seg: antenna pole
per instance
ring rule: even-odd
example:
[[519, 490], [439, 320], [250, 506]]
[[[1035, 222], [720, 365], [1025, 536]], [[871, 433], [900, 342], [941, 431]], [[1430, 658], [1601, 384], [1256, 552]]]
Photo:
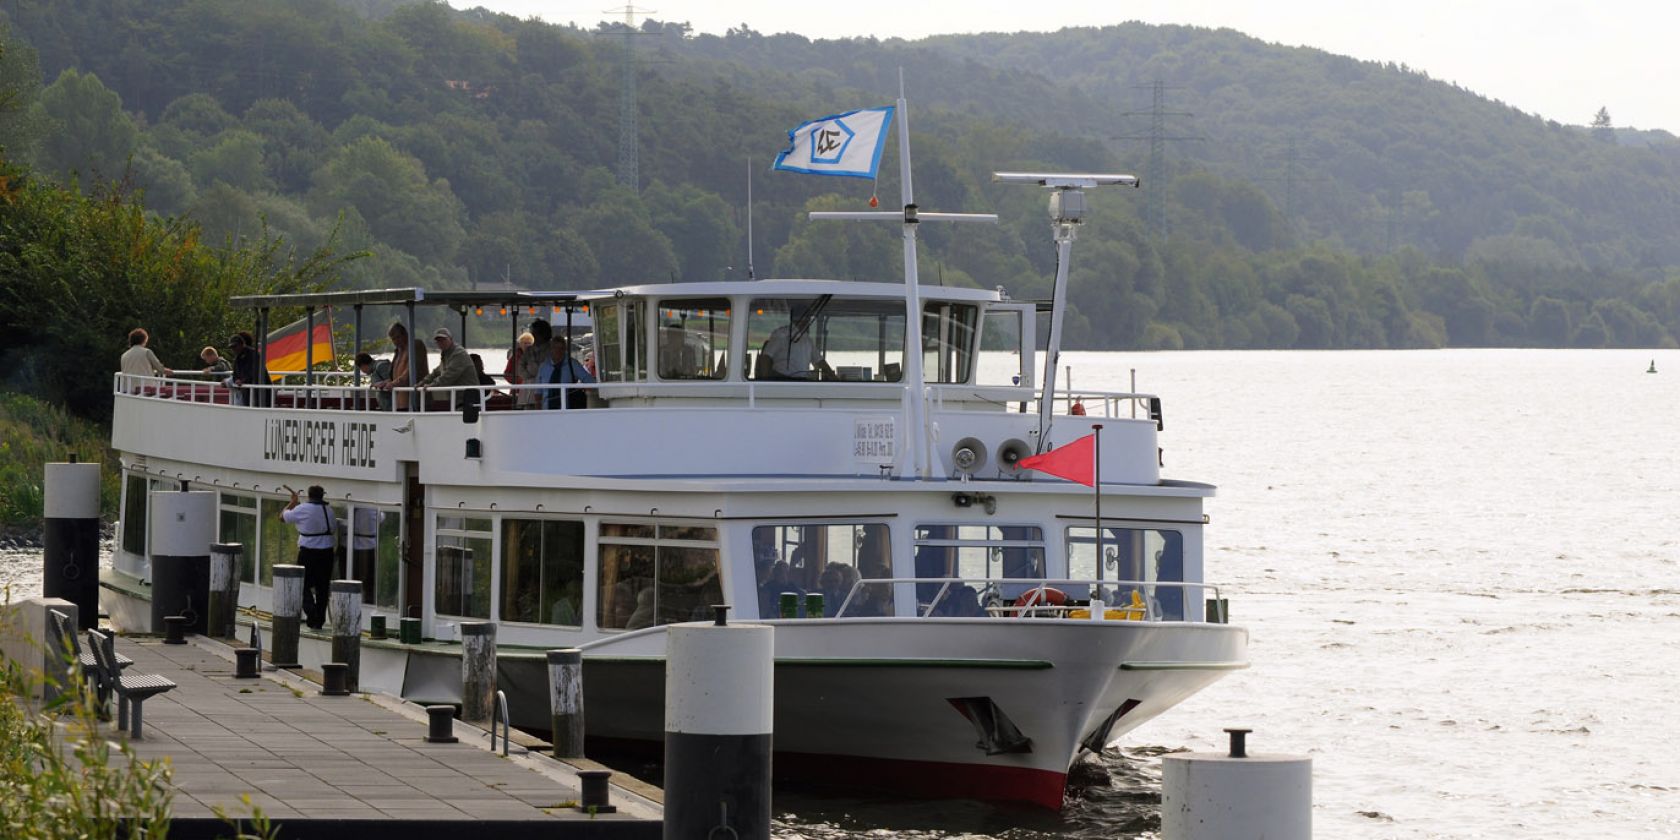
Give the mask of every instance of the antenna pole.
[[752, 165], [749, 157], [746, 162], [747, 176], [746, 230], [747, 236], [747, 280], [755, 280], [753, 257], [753, 224], [752, 201]]
[[927, 447], [926, 389], [923, 362], [922, 322], [917, 263], [917, 226], [919, 221], [913, 193], [907, 103], [904, 93], [903, 70], [899, 68], [900, 94], [896, 102], [901, 169], [901, 193], [904, 215], [902, 227], [906, 292], [906, 345], [903, 369], [910, 391], [908, 429], [905, 439], [909, 449], [907, 459], [918, 477], [931, 478]]

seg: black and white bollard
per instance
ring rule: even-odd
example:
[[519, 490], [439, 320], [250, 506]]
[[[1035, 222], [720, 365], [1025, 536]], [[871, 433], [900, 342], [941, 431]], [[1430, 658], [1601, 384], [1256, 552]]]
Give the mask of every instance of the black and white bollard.
[[230, 638], [234, 637], [240, 581], [239, 573], [244, 547], [238, 543], [215, 543], [210, 546], [209, 614], [207, 635], [217, 638]]
[[98, 580], [100, 497], [100, 464], [77, 463], [73, 456], [69, 463], [46, 463], [44, 477], [44, 559], [42, 595], [48, 598], [62, 598], [76, 605], [79, 629], [95, 629], [98, 621]]
[[301, 627], [304, 569], [302, 565], [278, 564], [273, 567], [272, 611], [273, 621], [271, 662], [277, 668], [299, 668], [298, 655]]
[[665, 804], [663, 837], [671, 840], [724, 835], [745, 840], [766, 840], [770, 837], [774, 643], [773, 627], [766, 625], [726, 625], [726, 607], [716, 607], [715, 623], [670, 625], [667, 632], [665, 746]]
[[1239, 838], [1265, 837], [1269, 840], [1308, 840], [1312, 837], [1311, 812], [1311, 761], [1310, 757], [1272, 754], [1249, 755], [1245, 743], [1246, 729], [1226, 729], [1232, 739], [1229, 753], [1191, 753], [1162, 756], [1162, 837], [1166, 840], [1235, 840]]
[[336, 580], [330, 582], [329, 597], [329, 611], [331, 618], [331, 662], [346, 664], [346, 689], [351, 692], [359, 692], [359, 675], [362, 592], [360, 580]]
[[492, 622], [466, 622], [459, 626], [463, 648], [462, 663], [462, 700], [461, 719], [472, 723], [490, 721], [497, 686], [496, 625]]
[[209, 570], [209, 548], [215, 537], [217, 493], [208, 491], [152, 491], [148, 498], [150, 530], [151, 632], [162, 632], [166, 616], [178, 615], [188, 619], [187, 631], [203, 634], [208, 632]]
[[582, 652], [575, 648], [547, 651], [551, 703], [551, 713], [553, 756], [557, 758], [583, 758], [585, 731], [584, 704], [582, 680]]

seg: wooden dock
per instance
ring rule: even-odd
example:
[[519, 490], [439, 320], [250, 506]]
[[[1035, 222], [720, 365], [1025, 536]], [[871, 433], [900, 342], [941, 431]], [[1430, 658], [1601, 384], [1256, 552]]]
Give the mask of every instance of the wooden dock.
[[485, 731], [456, 722], [457, 743], [427, 743], [425, 716], [420, 708], [383, 695], [321, 696], [316, 685], [288, 672], [265, 672], [260, 679], [235, 679], [231, 648], [196, 637], [187, 645], [163, 645], [159, 639], [118, 639], [118, 649], [136, 659], [132, 672], [162, 674], [179, 686], [146, 702], [144, 739], [131, 742], [140, 758], [172, 760], [175, 794], [172, 839], [230, 835], [229, 827], [214, 811], [249, 818], [243, 796], [281, 827], [281, 837], [357, 840], [459, 838], [462, 831], [499, 840], [526, 838], [659, 838], [662, 830], [658, 802], [615, 785], [611, 796], [618, 813], [590, 815], [574, 807], [580, 796], [575, 768], [541, 754], [503, 756], [490, 750]]

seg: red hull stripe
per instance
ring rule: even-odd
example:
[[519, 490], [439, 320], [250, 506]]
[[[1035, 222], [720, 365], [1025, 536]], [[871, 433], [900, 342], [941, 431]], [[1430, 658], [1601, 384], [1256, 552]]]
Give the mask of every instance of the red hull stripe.
[[1022, 767], [816, 754], [777, 752], [774, 756], [774, 773], [779, 778], [811, 779], [851, 789], [866, 787], [897, 795], [925, 798], [950, 798], [1029, 803], [1056, 810], [1063, 808], [1066, 773]]

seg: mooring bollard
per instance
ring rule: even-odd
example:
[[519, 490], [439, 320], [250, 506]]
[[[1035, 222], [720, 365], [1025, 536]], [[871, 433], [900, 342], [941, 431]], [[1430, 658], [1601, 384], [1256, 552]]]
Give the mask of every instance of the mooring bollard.
[[723, 828], [731, 838], [766, 840], [770, 837], [774, 627], [766, 625], [727, 625], [727, 606], [714, 606], [714, 624], [674, 624], [667, 629], [665, 751], [665, 802], [663, 838], [670, 840], [704, 837]]
[[458, 743], [458, 738], [453, 735], [454, 707], [446, 705], [435, 705], [425, 707], [428, 715], [428, 733], [423, 740], [429, 743]]
[[209, 571], [209, 548], [215, 537], [217, 494], [209, 491], [178, 491], [154, 490], [149, 493], [148, 501], [151, 596], [151, 632], [161, 632], [165, 617], [179, 615], [188, 618], [188, 630], [199, 633], [208, 633]]
[[459, 626], [462, 642], [462, 719], [469, 722], [481, 722], [490, 720], [497, 683], [496, 640], [496, 625], [492, 622], [465, 622]]
[[319, 693], [325, 696], [347, 696], [352, 692], [347, 683], [349, 667], [346, 663], [338, 662], [322, 663], [322, 687]]
[[377, 640], [385, 640], [387, 637], [387, 629], [386, 616], [380, 615], [375, 615], [370, 617], [370, 629], [369, 633], [370, 639]]
[[243, 545], [238, 543], [215, 543], [210, 546], [209, 593], [209, 611], [207, 635], [217, 638], [232, 638], [235, 632], [236, 618], [240, 580], [239, 575], [240, 563], [244, 550]]
[[404, 644], [418, 645], [422, 643], [422, 635], [421, 622], [419, 618], [404, 617], [399, 620], [399, 641]]
[[331, 662], [346, 664], [345, 682], [347, 690], [351, 692], [359, 691], [360, 634], [361, 630], [361, 582], [354, 580], [336, 580], [329, 583], [329, 609], [332, 619]]
[[1245, 741], [1248, 729], [1226, 729], [1230, 736], [1229, 753], [1193, 753], [1162, 756], [1162, 837], [1166, 840], [1223, 840], [1240, 837], [1263, 837], [1281, 840], [1309, 840], [1311, 836], [1311, 758], [1302, 756], [1248, 754]]
[[170, 645], [186, 645], [185, 633], [188, 625], [188, 618], [181, 616], [165, 616], [164, 621], [164, 636], [163, 643]]
[[260, 651], [256, 648], [239, 648], [235, 650], [236, 660], [236, 671], [233, 677], [241, 679], [251, 679], [260, 677]]
[[579, 810], [590, 813], [616, 813], [616, 806], [610, 805], [610, 785], [609, 780], [614, 772], [607, 770], [578, 770], [577, 774], [580, 781], [580, 799]]
[[581, 650], [574, 648], [548, 650], [547, 657], [551, 698], [551, 714], [553, 754], [557, 758], [584, 758], [585, 721], [581, 666], [582, 662]]
[[288, 564], [278, 564], [273, 567], [272, 647], [271, 660], [276, 668], [297, 668], [301, 622], [304, 566]]
[[99, 501], [101, 465], [97, 463], [81, 464], [72, 455], [69, 463], [46, 463], [43, 484], [44, 538], [42, 596], [49, 598], [61, 598], [75, 604], [79, 630], [94, 629], [98, 622]]

